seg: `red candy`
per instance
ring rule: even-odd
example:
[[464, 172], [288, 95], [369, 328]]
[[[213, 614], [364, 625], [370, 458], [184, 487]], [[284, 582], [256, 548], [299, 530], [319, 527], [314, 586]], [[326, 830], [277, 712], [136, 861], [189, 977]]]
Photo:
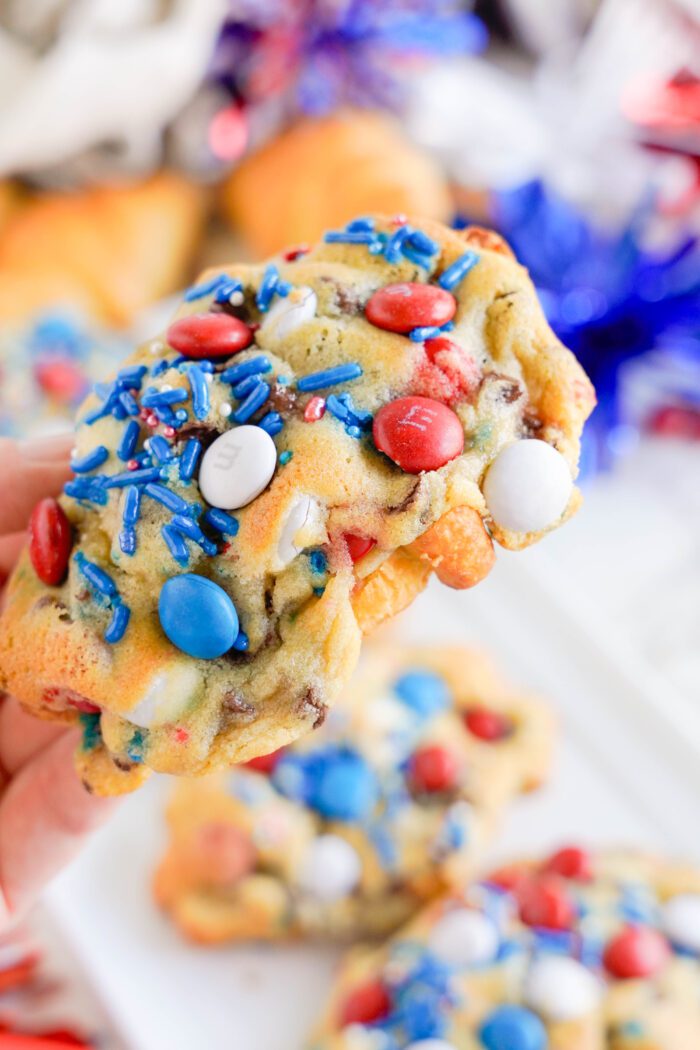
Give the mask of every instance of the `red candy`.
[[81, 397], [89, 384], [85, 376], [73, 361], [56, 359], [38, 362], [35, 367], [35, 376], [40, 387], [49, 395], [66, 402], [72, 402]]
[[71, 527], [65, 513], [55, 499], [47, 497], [39, 502], [33, 510], [29, 524], [29, 554], [32, 565], [38, 577], [46, 584], [53, 586], [60, 584], [65, 577], [72, 543]]
[[627, 926], [608, 943], [603, 956], [603, 962], [609, 973], [618, 978], [640, 978], [654, 975], [664, 966], [670, 955], [670, 949], [665, 939], [654, 929], [643, 927]]
[[518, 889], [519, 907], [520, 918], [526, 925], [554, 930], [568, 930], [573, 925], [576, 915], [574, 905], [565, 888], [558, 879], [549, 877], [525, 881]]
[[440, 402], [425, 397], [405, 397], [386, 404], [376, 414], [373, 425], [373, 436], [376, 447], [383, 452], [407, 473], [413, 474], [438, 469], [462, 453], [464, 446], [464, 435], [461, 422], [452, 410]]
[[343, 538], [346, 544], [352, 561], [356, 562], [367, 553], [376, 545], [376, 541], [372, 538], [354, 534], [344, 533]]
[[388, 331], [406, 334], [416, 327], [433, 326], [439, 327], [447, 323], [454, 317], [457, 305], [454, 296], [449, 292], [435, 285], [407, 282], [384, 286], [372, 295], [366, 306], [365, 313], [368, 320], [375, 326]]
[[237, 318], [224, 313], [212, 313], [208, 314], [194, 314], [179, 319], [170, 326], [166, 334], [166, 341], [175, 350], [187, 358], [195, 359], [226, 358], [248, 347], [253, 339], [253, 333], [248, 325]]
[[386, 986], [380, 980], [373, 980], [357, 987], [349, 994], [344, 1003], [341, 1010], [340, 1020], [343, 1027], [353, 1024], [369, 1024], [377, 1021], [387, 1016], [391, 1009], [391, 1000]]
[[270, 774], [274, 769], [282, 755], [285, 749], [282, 747], [265, 755], [259, 756], [249, 760], [244, 764], [248, 767], [265, 774]]
[[417, 394], [452, 404], [471, 399], [478, 389], [482, 378], [481, 368], [472, 355], [457, 343], [445, 337], [437, 337], [424, 342], [425, 356], [418, 362], [415, 374], [412, 378], [412, 389]]
[[295, 261], [299, 258], [306, 254], [311, 250], [309, 245], [305, 244], [302, 244], [286, 250], [281, 257], [285, 260], [283, 261], [291, 262]]
[[454, 787], [457, 781], [459, 773], [459, 766], [455, 755], [446, 748], [440, 745], [427, 745], [414, 752], [409, 763], [409, 777], [414, 787], [421, 792], [434, 793], [446, 791]]
[[590, 854], [586, 851], [578, 847], [564, 847], [552, 854], [544, 865], [544, 872], [558, 875], [564, 878], [586, 882], [592, 879], [592, 862]]
[[489, 742], [499, 741], [510, 735], [512, 731], [512, 724], [504, 715], [485, 707], [474, 707], [465, 712], [465, 723], [470, 732], [479, 739]]

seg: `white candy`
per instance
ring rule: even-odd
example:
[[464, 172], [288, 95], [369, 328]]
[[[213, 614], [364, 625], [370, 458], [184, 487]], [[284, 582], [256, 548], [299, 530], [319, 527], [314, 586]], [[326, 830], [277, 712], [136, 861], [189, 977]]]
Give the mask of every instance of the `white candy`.
[[281, 340], [288, 338], [293, 332], [314, 318], [317, 307], [317, 296], [311, 287], [301, 286], [293, 289], [286, 297], [277, 297], [266, 315], [262, 324], [262, 332], [269, 332]]
[[302, 860], [298, 877], [299, 884], [304, 891], [321, 901], [330, 902], [348, 896], [359, 883], [362, 871], [361, 859], [355, 849], [342, 837], [332, 834], [324, 834], [313, 840]]
[[663, 929], [670, 940], [675, 944], [690, 951], [700, 953], [700, 894], [684, 893], [669, 899], [663, 907], [662, 916]]
[[275, 471], [277, 460], [276, 448], [271, 436], [258, 426], [244, 425], [227, 431], [215, 440], [205, 453], [202, 459], [198, 480], [200, 491], [210, 505], [223, 510], [234, 510], [245, 506], [258, 496], [268, 485]]
[[542, 957], [534, 963], [526, 978], [525, 987], [525, 1000], [527, 1004], [547, 1019], [555, 1021], [566, 1021], [579, 1019], [593, 1012], [598, 1008], [601, 996], [601, 985], [594, 975], [575, 959], [563, 956], [552, 955]]
[[292, 504], [282, 527], [278, 544], [276, 569], [280, 570], [288, 565], [304, 547], [323, 538], [324, 532], [321, 527], [321, 509], [318, 503], [310, 497], [305, 495], [297, 498]]
[[480, 912], [468, 909], [460, 908], [446, 913], [435, 925], [430, 935], [428, 944], [430, 951], [446, 964], [456, 967], [462, 967], [489, 962], [495, 957], [499, 946], [499, 937], [494, 923]]
[[507, 447], [498, 455], [486, 474], [483, 490], [488, 509], [497, 525], [516, 532], [524, 533], [542, 530], [552, 525], [561, 517], [570, 499], [573, 483], [569, 467], [563, 456], [548, 443], [535, 439], [523, 439]]
[[411, 1043], [405, 1050], [456, 1050], [453, 1044], [441, 1039], [433, 1039], [432, 1038]]
[[133, 709], [123, 714], [126, 719], [142, 728], [146, 729], [170, 722], [175, 722], [184, 712], [189, 705], [200, 683], [200, 676], [191, 663], [177, 661], [174, 666], [155, 675], [143, 697]]

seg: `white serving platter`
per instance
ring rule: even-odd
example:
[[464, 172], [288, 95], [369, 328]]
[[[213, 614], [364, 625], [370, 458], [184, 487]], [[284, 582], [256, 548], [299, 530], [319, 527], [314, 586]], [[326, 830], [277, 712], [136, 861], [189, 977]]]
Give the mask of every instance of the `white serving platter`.
[[[483, 644], [494, 652], [515, 681], [550, 698], [559, 716], [561, 737], [556, 768], [549, 786], [514, 806], [490, 855], [493, 859], [576, 840], [592, 844], [626, 844], [700, 860], [700, 840], [696, 834], [700, 779], [700, 725], [697, 715], [637, 653], [594, 606], [584, 607], [573, 599], [555, 564], [527, 551], [518, 555], [501, 555], [492, 576], [472, 592], [457, 594], [435, 584], [400, 620], [392, 634], [410, 642], [463, 640]], [[257, 946], [209, 950], [186, 945], [151, 904], [149, 876], [163, 842], [162, 806], [170, 784], [157, 777], [141, 792], [127, 800], [113, 822], [96, 837], [81, 857], [52, 887], [45, 902], [129, 1050], [300, 1050], [331, 980], [337, 952], [331, 948]]]

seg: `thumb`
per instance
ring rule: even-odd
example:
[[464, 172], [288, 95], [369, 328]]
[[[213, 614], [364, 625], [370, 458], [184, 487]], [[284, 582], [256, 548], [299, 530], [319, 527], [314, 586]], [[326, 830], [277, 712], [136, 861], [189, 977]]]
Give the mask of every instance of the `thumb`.
[[0, 535], [8, 535], [25, 529], [34, 506], [41, 498], [57, 495], [71, 475], [69, 457], [74, 438], [73, 434], [60, 434], [52, 437], [23, 442], [18, 442], [5, 438], [0, 440], [0, 475], [2, 479], [2, 500], [0, 504]]

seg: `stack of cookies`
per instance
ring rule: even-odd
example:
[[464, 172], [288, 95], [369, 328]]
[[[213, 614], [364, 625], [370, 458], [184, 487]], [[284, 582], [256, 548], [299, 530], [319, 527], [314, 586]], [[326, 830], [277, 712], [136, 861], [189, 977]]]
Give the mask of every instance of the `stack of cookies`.
[[310, 1048], [325, 1050], [691, 1050], [700, 1044], [700, 889], [697, 875], [645, 857], [590, 853], [573, 847], [484, 876], [481, 857], [506, 806], [546, 777], [554, 732], [547, 706], [506, 684], [483, 655], [462, 649], [376, 649], [353, 677], [363, 637], [414, 601], [433, 573], [447, 586], [466, 590], [486, 578], [495, 560], [494, 543], [515, 551], [539, 540], [578, 509], [576, 477], [581, 429], [594, 404], [593, 390], [577, 362], [549, 329], [527, 274], [495, 234], [394, 215], [361, 217], [327, 233], [315, 247], [292, 246], [265, 264], [233, 266], [208, 272], [190, 289], [169, 329], [139, 347], [112, 378], [97, 385], [79, 412], [72, 478], [59, 500], [44, 499], [32, 514], [30, 544], [9, 585], [0, 634], [0, 683], [40, 717], [82, 724], [77, 769], [89, 790], [108, 795], [135, 790], [153, 770], [182, 777], [169, 809], [170, 842], [155, 877], [155, 897], [184, 933], [199, 942], [320, 937], [357, 941], [393, 936], [383, 947], [352, 951]]

